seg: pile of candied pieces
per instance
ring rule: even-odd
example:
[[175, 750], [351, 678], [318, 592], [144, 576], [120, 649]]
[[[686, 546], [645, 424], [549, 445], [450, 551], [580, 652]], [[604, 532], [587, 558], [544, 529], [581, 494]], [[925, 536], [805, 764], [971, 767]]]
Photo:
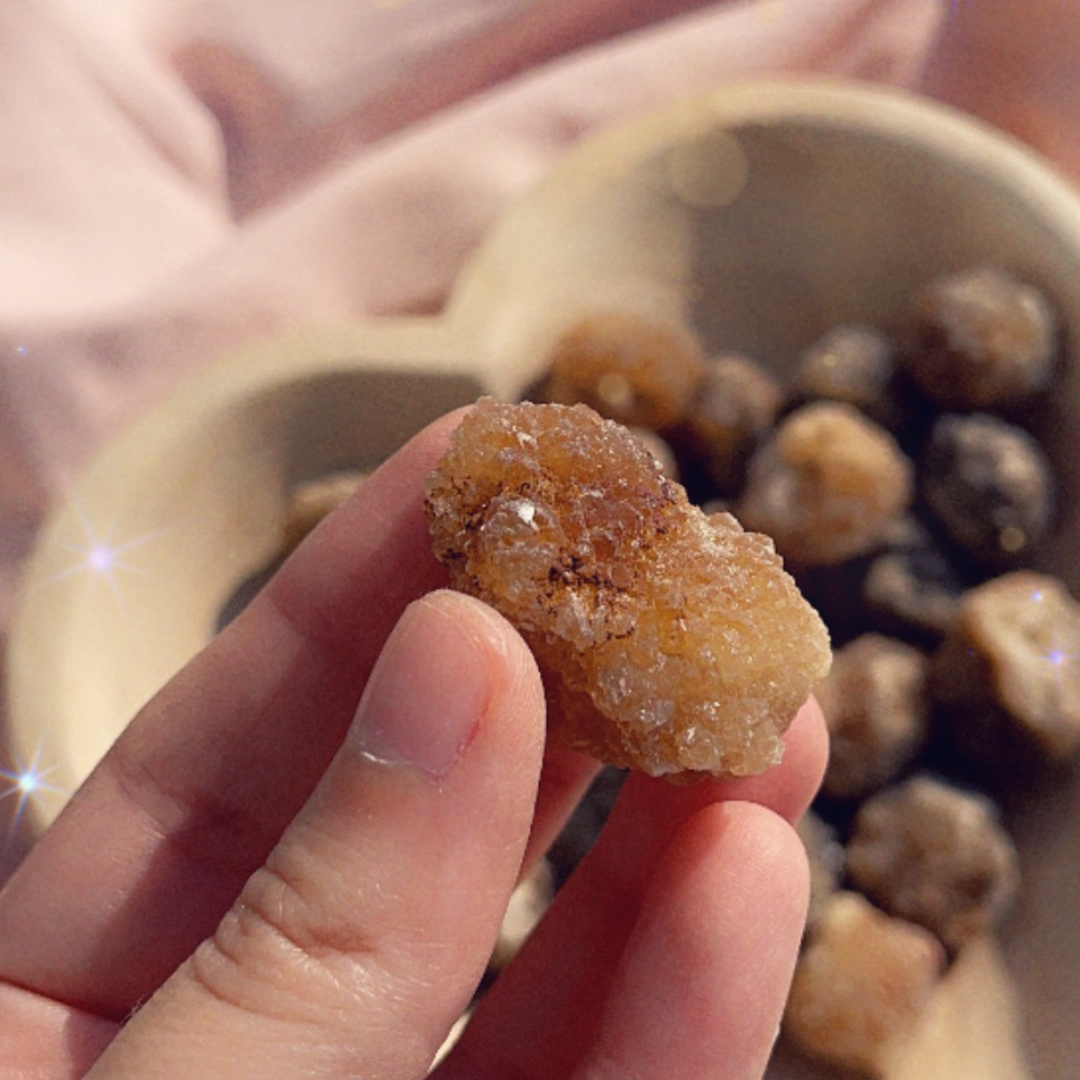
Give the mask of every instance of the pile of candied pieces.
[[[801, 828], [812, 866], [813, 902], [784, 1024], [789, 1040], [808, 1055], [858, 1073], [881, 1075], [891, 1049], [909, 1035], [944, 972], [968, 943], [992, 932], [1009, 910], [1021, 885], [1015, 845], [1002, 823], [1000, 805], [1037, 794], [1039, 785], [1072, 766], [1080, 746], [1080, 608], [1063, 581], [1029, 568], [1057, 523], [1058, 479], [1040, 441], [1039, 418], [1061, 375], [1063, 329], [1049, 300], [1034, 286], [995, 266], [979, 266], [932, 280], [911, 297], [899, 326], [839, 325], [806, 346], [792, 370], [780, 377], [756, 356], [709, 353], [692, 328], [618, 311], [592, 312], [562, 333], [530, 398], [548, 402], [581, 402], [637, 431], [668, 470], [706, 510], [730, 510], [745, 528], [769, 535], [804, 594], [825, 618], [836, 650], [832, 670], [817, 691], [831, 735], [831, 758], [821, 794]], [[608, 777], [553, 854], [560, 874], [586, 849], [618, 782]]]
[[[584, 405], [634, 431], [663, 468], [714, 521], [732, 514], [743, 529], [770, 537], [788, 572], [827, 624], [835, 651], [831, 671], [816, 690], [830, 732], [831, 758], [820, 795], [800, 827], [811, 863], [812, 903], [783, 1027], [796, 1049], [847, 1074], [884, 1075], [893, 1050], [909, 1037], [944, 974], [967, 945], [995, 931], [1021, 889], [1017, 851], [1002, 821], [1002, 806], [1018, 804], [1071, 769], [1080, 755], [1080, 608], [1061, 579], [1030, 569], [1060, 518], [1059, 483], [1041, 441], [1046, 407], [1062, 375], [1064, 329], [1047, 296], [998, 266], [979, 266], [932, 280], [916, 291], [897, 326], [839, 325], [807, 344], [794, 367], [779, 375], [763, 358], [731, 353], [710, 354], [692, 327], [627, 311], [596, 311], [565, 328], [529, 401]], [[623, 773], [607, 768], [549, 854], [517, 891], [492, 963], [492, 976], [512, 956], [557, 888], [593, 843], [617, 794]], [[362, 479], [346, 474], [299, 491], [285, 532], [290, 547]]]

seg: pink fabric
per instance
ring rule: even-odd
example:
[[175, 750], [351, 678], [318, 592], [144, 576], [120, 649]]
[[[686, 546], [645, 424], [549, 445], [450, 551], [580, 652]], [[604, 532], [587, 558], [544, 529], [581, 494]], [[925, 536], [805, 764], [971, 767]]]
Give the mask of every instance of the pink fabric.
[[94, 452], [124, 423], [169, 393], [180, 380], [246, 341], [295, 327], [388, 312], [437, 308], [484, 229], [576, 140], [613, 120], [750, 73], [825, 70], [924, 89], [994, 120], [1040, 147], [1080, 178], [1080, 5], [1060, 0], [748, 0], [225, 0], [8, 0], [0, 8], [0, 630], [9, 620], [17, 572], [43, 516]]

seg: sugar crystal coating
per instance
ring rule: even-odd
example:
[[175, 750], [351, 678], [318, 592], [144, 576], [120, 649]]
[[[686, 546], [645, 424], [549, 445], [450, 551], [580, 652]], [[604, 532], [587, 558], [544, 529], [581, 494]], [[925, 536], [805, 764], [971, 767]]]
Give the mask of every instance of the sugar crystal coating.
[[550, 721], [553, 739], [612, 763], [658, 775], [696, 773], [743, 775], [760, 772], [780, 759], [782, 733], [831, 663], [825, 626], [799, 592], [767, 538], [747, 532], [727, 513], [708, 517], [688, 502], [684, 489], [664, 476], [654, 459], [627, 430], [581, 405], [507, 405], [484, 399], [467, 415], [428, 485], [426, 502], [436, 556], [449, 568], [453, 585], [492, 604], [518, 627], [536, 655], [556, 704]]
[[964, 746], [974, 752], [1015, 757], [1029, 749], [1051, 761], [1065, 761], [1080, 751], [1080, 605], [1060, 579], [1026, 569], [1006, 573], [965, 592], [956, 624], [935, 657], [935, 688], [940, 703], [961, 725], [969, 727], [981, 745], [976, 748], [962, 729], [957, 734]]
[[843, 402], [856, 407], [872, 418], [888, 427], [893, 427], [898, 408], [895, 396], [893, 345], [889, 337], [877, 327], [860, 323], [846, 323], [835, 327], [809, 345], [800, 355], [793, 376], [793, 387], [797, 394], [809, 400], [829, 400]]
[[955, 622], [966, 583], [962, 571], [923, 521], [913, 515], [899, 521], [886, 547], [874, 556], [862, 581], [862, 598], [868, 611], [869, 624], [882, 632], [932, 645], [939, 643]]
[[737, 353], [723, 353], [709, 358], [698, 390], [673, 433], [676, 444], [703, 472], [708, 481], [719, 491], [735, 492], [744, 484], [747, 463], [759, 440], [773, 424], [783, 403], [784, 395], [779, 382], [757, 361]]
[[1010, 563], [1027, 556], [1049, 531], [1053, 516], [1054, 484], [1050, 462], [1036, 440], [1022, 428], [989, 414], [946, 414], [935, 421], [921, 462], [922, 494], [929, 509], [954, 542], [968, 555], [987, 566]]

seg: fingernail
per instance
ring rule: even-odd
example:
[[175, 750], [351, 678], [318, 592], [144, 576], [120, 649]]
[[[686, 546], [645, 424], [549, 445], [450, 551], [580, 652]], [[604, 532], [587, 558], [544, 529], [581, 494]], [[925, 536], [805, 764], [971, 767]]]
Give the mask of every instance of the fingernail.
[[473, 739], [490, 697], [489, 669], [491, 649], [497, 647], [493, 619], [479, 610], [479, 603], [459, 594], [439, 591], [412, 603], [405, 611], [386, 643], [363, 693], [349, 738], [367, 758], [384, 764], [412, 766], [436, 779], [446, 776]]

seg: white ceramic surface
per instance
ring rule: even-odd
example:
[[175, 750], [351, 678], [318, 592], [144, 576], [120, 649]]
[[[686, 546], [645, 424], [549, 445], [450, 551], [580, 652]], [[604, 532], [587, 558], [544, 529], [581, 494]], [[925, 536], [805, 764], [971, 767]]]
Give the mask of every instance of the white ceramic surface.
[[[141, 703], [208, 640], [235, 587], [273, 556], [290, 487], [297, 481], [348, 465], [371, 465], [433, 416], [484, 391], [512, 398], [537, 375], [554, 334], [577, 313], [610, 303], [694, 322], [713, 348], [740, 348], [783, 367], [801, 344], [836, 321], [858, 318], [889, 325], [912, 286], [941, 271], [991, 259], [1043, 284], [1067, 319], [1070, 351], [1080, 358], [1080, 201], [1070, 187], [1019, 145], [959, 115], [897, 93], [825, 80], [786, 80], [730, 87], [635, 121], [586, 142], [538, 189], [510, 210], [466, 268], [443, 316], [373, 325], [258, 346], [216, 368], [114, 443], [91, 467], [71, 502], [50, 521], [31, 560], [8, 652], [10, 723], [16, 750], [25, 761], [40, 753], [55, 767], [49, 781], [69, 791], [84, 777]], [[1017, 981], [1038, 1080], [1066, 1080], [1080, 1059], [1080, 936], [1070, 918], [1080, 893], [1074, 861], [1080, 848], [1080, 793], [1075, 784], [1018, 826], [1030, 889], [1005, 938], [1005, 959]], [[953, 1046], [899, 1068], [895, 1077], [1015, 1078], [1026, 1074], [999, 1049], [974, 1057], [954, 1021], [939, 1022]], [[1080, 364], [1071, 366], [1044, 428], [1053, 456], [1069, 464], [1080, 450], [1075, 422]], [[1078, 472], [1069, 468], [1062, 528], [1046, 560], [1080, 592]], [[1011, 1012], [1006, 980], [991, 980], [1000, 957], [983, 957], [985, 1031]], [[36, 807], [45, 824], [63, 803], [60, 795]]]

